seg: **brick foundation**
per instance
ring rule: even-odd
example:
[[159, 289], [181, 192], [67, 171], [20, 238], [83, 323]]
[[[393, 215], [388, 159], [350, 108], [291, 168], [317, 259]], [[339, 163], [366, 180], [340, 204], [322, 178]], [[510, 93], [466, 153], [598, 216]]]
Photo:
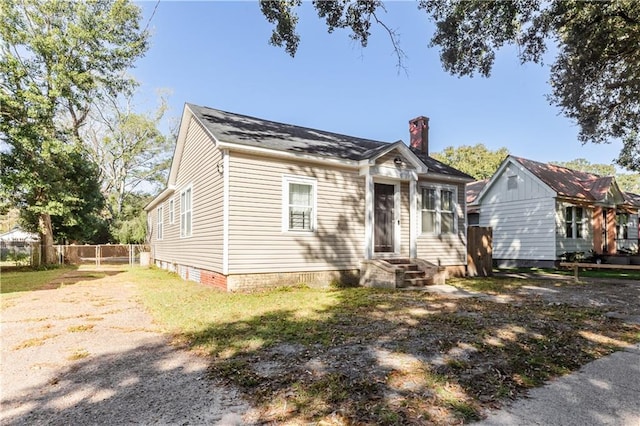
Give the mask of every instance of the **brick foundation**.
[[357, 285], [359, 280], [359, 270], [345, 270], [343, 271], [328, 271], [306, 272], [277, 273], [236, 274], [227, 276], [227, 290], [232, 291], [247, 291], [270, 288], [287, 286], [304, 285], [311, 287], [324, 288], [335, 284], [346, 285]]
[[227, 291], [227, 277], [221, 274], [212, 271], [200, 270], [200, 283], [207, 286], [216, 288], [221, 289]]

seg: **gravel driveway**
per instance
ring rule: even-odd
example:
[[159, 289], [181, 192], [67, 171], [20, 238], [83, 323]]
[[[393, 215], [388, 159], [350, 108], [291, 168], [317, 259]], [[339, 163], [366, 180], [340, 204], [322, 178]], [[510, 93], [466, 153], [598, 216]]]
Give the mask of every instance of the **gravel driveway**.
[[[60, 288], [30, 292], [5, 301], [1, 313], [0, 420], [1, 425], [49, 424], [242, 424], [249, 407], [234, 390], [220, 386], [206, 378], [207, 360], [171, 346], [169, 340], [139, 305], [136, 298], [136, 284], [127, 282], [109, 285], [95, 272], [79, 270], [68, 273], [60, 280], [66, 284]], [[118, 271], [106, 271], [112, 275]]]

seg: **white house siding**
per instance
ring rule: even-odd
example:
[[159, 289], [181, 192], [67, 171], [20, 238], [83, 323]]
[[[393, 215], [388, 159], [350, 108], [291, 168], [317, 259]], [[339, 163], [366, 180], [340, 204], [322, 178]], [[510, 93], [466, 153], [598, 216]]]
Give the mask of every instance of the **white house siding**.
[[[453, 187], [457, 187], [457, 204], [456, 209], [457, 219], [457, 232], [454, 234], [444, 234], [440, 235], [428, 234], [422, 234], [420, 230], [421, 214], [418, 210], [417, 219], [418, 223], [416, 224], [418, 232], [417, 243], [417, 257], [423, 259], [440, 266], [453, 266], [466, 264], [466, 247], [464, 207], [465, 205], [465, 188], [464, 184], [453, 184], [449, 182], [444, 182], [421, 180], [418, 183], [418, 192], [420, 193], [421, 183], [427, 185], [432, 184]], [[418, 209], [420, 206], [420, 201], [418, 201]]]
[[[265, 157], [260, 157], [232, 151], [229, 160], [230, 183], [229, 192], [229, 274], [346, 270], [359, 269], [364, 250], [365, 179], [355, 170]], [[316, 179], [317, 197], [317, 232], [295, 232], [283, 231], [283, 179], [284, 175]]]
[[[505, 264], [499, 260], [519, 261], [556, 261], [556, 210], [555, 193], [542, 183], [520, 167], [513, 164], [508, 164], [482, 198], [479, 225], [493, 227], [493, 258], [497, 260], [499, 264]], [[517, 184], [509, 190], [508, 184], [510, 176]]]
[[[218, 272], [222, 272], [223, 214], [223, 179], [216, 166], [222, 159], [221, 153], [215, 146], [213, 141], [195, 120], [191, 119], [187, 132], [186, 139], [177, 177], [175, 192], [162, 202], [164, 213], [164, 239], [158, 240], [153, 236], [151, 242], [154, 248], [153, 258], [170, 264], [176, 264], [204, 269]], [[192, 188], [192, 236], [180, 238], [180, 193], [189, 186]], [[174, 201], [175, 224], [169, 224], [169, 201], [172, 197]], [[156, 229], [156, 207], [150, 212], [153, 222], [154, 230]]]
[[585, 222], [584, 233], [583, 238], [568, 238], [566, 234], [566, 222], [565, 217], [566, 211], [566, 207], [573, 206], [573, 204], [560, 201], [556, 203], [556, 258], [565, 253], [584, 252], [585, 254], [593, 249], [593, 209], [582, 206], [584, 210]]

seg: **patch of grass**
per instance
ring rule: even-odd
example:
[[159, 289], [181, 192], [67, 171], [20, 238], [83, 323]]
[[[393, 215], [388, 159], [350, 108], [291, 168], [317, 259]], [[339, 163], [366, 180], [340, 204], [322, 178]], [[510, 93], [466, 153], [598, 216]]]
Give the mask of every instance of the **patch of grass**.
[[[580, 277], [598, 278], [607, 279], [623, 279], [640, 281], [640, 271], [634, 271], [619, 269], [621, 270], [609, 269], [587, 269], [581, 268], [579, 272]], [[573, 276], [574, 273], [572, 269], [561, 269], [552, 271], [560, 275]]]
[[2, 272], [0, 279], [0, 293], [4, 294], [31, 291], [47, 288], [49, 283], [55, 279], [70, 271], [78, 268], [74, 266], [63, 265], [58, 267], [52, 267], [48, 269], [36, 270], [25, 268], [20, 270], [8, 272]]
[[496, 277], [484, 277], [480, 278], [451, 278], [447, 280], [447, 284], [468, 290], [473, 291], [488, 293], [498, 294], [515, 290], [528, 283], [524, 280], [519, 280], [510, 278]]
[[68, 356], [67, 355], [67, 360], [74, 361], [74, 360], [78, 360], [86, 358], [90, 356], [90, 354], [87, 350], [80, 348], [75, 350]]
[[57, 334], [50, 334], [28, 339], [13, 347], [14, 350], [18, 350], [25, 349], [30, 347], [41, 346], [48, 340], [54, 338], [58, 336]]
[[212, 377], [234, 384], [261, 411], [260, 422], [298, 424], [330, 422], [338, 416], [342, 424], [455, 424], [479, 419], [483, 406], [491, 406], [505, 398], [512, 398], [550, 378], [565, 374], [626, 344], [640, 340], [640, 327], [607, 320], [603, 310], [545, 301], [538, 296], [515, 296], [514, 289], [527, 284], [527, 280], [506, 278], [465, 280], [472, 289], [512, 295], [518, 304], [496, 303], [482, 299], [453, 299], [417, 291], [393, 291], [357, 288], [323, 290], [304, 288], [258, 292], [247, 294], [229, 294], [186, 281], [164, 271], [142, 269], [128, 272], [123, 278], [139, 284], [142, 299], [154, 317], [176, 336], [178, 341], [210, 357]]
[[83, 332], [90, 331], [96, 326], [93, 324], [82, 324], [84, 325], [70, 326], [67, 329], [68, 332], [76, 333], [74, 332]]

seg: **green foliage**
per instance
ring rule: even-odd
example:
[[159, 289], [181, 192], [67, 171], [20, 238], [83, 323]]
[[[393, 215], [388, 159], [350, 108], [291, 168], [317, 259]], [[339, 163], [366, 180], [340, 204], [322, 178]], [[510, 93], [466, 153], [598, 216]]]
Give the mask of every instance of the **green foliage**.
[[490, 178], [498, 168], [503, 160], [509, 155], [508, 149], [503, 147], [495, 151], [491, 151], [482, 144], [477, 144], [473, 146], [446, 147], [441, 153], [435, 153], [431, 154], [432, 157], [448, 165], [455, 167], [459, 170], [470, 175], [479, 180]]
[[125, 199], [123, 205], [123, 210], [119, 216], [111, 223], [110, 231], [115, 241], [121, 244], [140, 244], [145, 242], [147, 229], [147, 220], [146, 213], [142, 208], [151, 200], [150, 196], [135, 194], [129, 194]]
[[[523, 62], [542, 63], [550, 45], [559, 51], [550, 70], [551, 91], [549, 101], [560, 108], [564, 115], [577, 123], [580, 129], [579, 138], [582, 142], [605, 143], [617, 139], [625, 141], [625, 148], [617, 162], [630, 170], [640, 171], [640, 153], [638, 149], [637, 130], [640, 126], [640, 19], [640, 2], [633, 0], [590, 2], [579, 0], [554, 0], [543, 2], [532, 0], [505, 1], [467, 0], [419, 0], [418, 7], [434, 21], [436, 29], [429, 46], [440, 48], [441, 63], [446, 71], [459, 76], [490, 75], [498, 50], [508, 45], [517, 46], [518, 57]], [[378, 24], [388, 33], [400, 62], [404, 54], [398, 47], [395, 33], [377, 17], [376, 12], [385, 9], [382, 1], [313, 1], [318, 17], [326, 20], [328, 31], [332, 33], [335, 28], [345, 28], [351, 30], [351, 37], [366, 47], [372, 24]], [[284, 46], [289, 54], [295, 54], [300, 38], [296, 31], [297, 17], [294, 10], [301, 2], [296, 0], [261, 1], [262, 11], [268, 21], [276, 25], [271, 38], [272, 45]]]
[[80, 142], [79, 130], [85, 123], [92, 104], [101, 93], [117, 94], [131, 89], [133, 83], [124, 73], [146, 49], [148, 33], [139, 29], [140, 9], [125, 0], [104, 0], [80, 2], [28, 0], [20, 1], [7, 0], [0, 3], [0, 53], [0, 102], [2, 109], [0, 116], [0, 131], [2, 135], [1, 167], [2, 197], [20, 209], [31, 228], [39, 228], [47, 245], [53, 243], [53, 232], [60, 232], [63, 238], [90, 238], [87, 225], [95, 219], [103, 204], [99, 200], [98, 171], [87, 159], [85, 150]]
[[587, 160], [583, 158], [579, 158], [566, 162], [552, 162], [554, 164], [571, 169], [590, 173], [599, 175], [600, 176], [611, 176], [615, 175], [616, 171], [614, 166], [610, 164], [592, 164]]

